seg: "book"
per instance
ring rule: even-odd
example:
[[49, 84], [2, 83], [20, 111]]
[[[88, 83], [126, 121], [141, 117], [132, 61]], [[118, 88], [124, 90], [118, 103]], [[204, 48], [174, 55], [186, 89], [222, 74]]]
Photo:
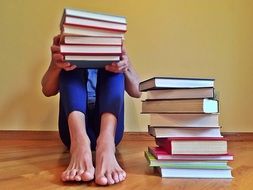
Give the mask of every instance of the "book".
[[184, 99], [203, 98], [214, 98], [214, 88], [210, 87], [211, 88], [201, 88], [183, 89], [172, 89], [154, 90], [148, 90], [147, 93], [147, 98], [148, 100], [161, 99]]
[[222, 137], [220, 130], [220, 128], [214, 127], [172, 127], [153, 127], [149, 126], [148, 129], [149, 134], [157, 138], [163, 138], [182, 137]]
[[139, 86], [140, 90], [143, 91], [155, 89], [175, 88], [201, 88], [214, 87], [214, 79], [195, 78], [186, 78], [168, 77], [155, 77], [151, 78], [141, 82]]
[[227, 149], [227, 143], [226, 139], [221, 137], [222, 138], [216, 137], [218, 138], [194, 138], [186, 137], [184, 138], [156, 138], [156, 144], [161, 147], [167, 152], [170, 154], [177, 155], [224, 155], [228, 154]]
[[63, 24], [68, 25], [72, 25], [76, 26], [85, 27], [101, 29], [110, 30], [114, 30], [119, 31], [126, 32], [127, 28], [127, 25], [125, 24], [112, 22], [97, 20], [86, 18], [81, 18], [70, 16], [65, 16], [63, 19]]
[[90, 55], [65, 55], [64, 58], [65, 61], [109, 61], [111, 62], [116, 61], [120, 61], [120, 56], [106, 56], [94, 55], [88, 56]]
[[60, 44], [60, 50], [61, 54], [66, 55], [121, 55], [122, 51], [122, 46], [115, 46], [117, 45], [112, 46], [96, 45], [68, 45]]
[[177, 160], [181, 161], [185, 160], [192, 161], [190, 160], [195, 161], [199, 160], [208, 161], [217, 161], [221, 160], [228, 161], [232, 161], [233, 159], [233, 155], [228, 154], [222, 155], [173, 155], [169, 154], [161, 147], [148, 147], [148, 152], [153, 155], [156, 159], [161, 160]]
[[76, 36], [70, 35], [64, 36], [65, 35], [61, 36], [61, 44], [73, 44], [90, 45], [122, 45], [122, 38], [118, 37], [111, 37], [91, 36]]
[[156, 167], [175, 168], [189, 168], [208, 169], [230, 169], [230, 168], [227, 164], [228, 161], [188, 161], [184, 161], [166, 160], [157, 160], [152, 154], [147, 151], [144, 152], [145, 157], [148, 162], [150, 167]]
[[161, 113], [163, 114], [152, 113], [154, 114], [150, 114], [150, 126], [166, 127], [168, 126], [179, 127], [183, 126], [184, 127], [219, 127], [219, 114], [185, 114], [187, 113], [181, 114], [167, 114]]
[[69, 63], [73, 65], [76, 65], [78, 69], [79, 68], [88, 68], [88, 69], [90, 68], [93, 69], [91, 68], [96, 69], [103, 68], [107, 65], [113, 63], [113, 61], [91, 61], [75, 60], [68, 60]]
[[231, 169], [194, 169], [168, 168], [158, 167], [158, 169], [162, 177], [177, 178], [215, 178], [228, 179], [233, 178], [231, 173]]
[[111, 30], [112, 31], [99, 29], [94, 28], [82, 27], [78, 26], [70, 25], [63, 24], [61, 28], [61, 34], [66, 35], [70, 34], [73, 35], [77, 35], [92, 36], [115, 37], [120, 37], [124, 39], [124, 32], [119, 31], [115, 31]]
[[142, 113], [218, 113], [218, 104], [217, 100], [209, 99], [183, 99], [179, 100], [147, 100], [142, 102]]
[[98, 20], [112, 22], [126, 24], [126, 18], [122, 16], [111, 15], [109, 14], [100, 13], [92, 12], [85, 10], [81, 10], [69, 8], [65, 8], [63, 13], [63, 17], [67, 16], [71, 16], [81, 18], [86, 18], [96, 20]]

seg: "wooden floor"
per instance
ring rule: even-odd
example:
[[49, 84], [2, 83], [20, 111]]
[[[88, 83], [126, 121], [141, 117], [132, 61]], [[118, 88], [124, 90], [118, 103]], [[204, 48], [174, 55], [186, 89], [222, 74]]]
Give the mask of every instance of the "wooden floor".
[[[22, 135], [12, 134], [7, 134], [0, 131], [0, 189], [4, 190], [27, 189], [25, 190], [50, 189], [99, 189], [103, 188], [95, 185], [94, 182], [87, 183], [64, 183], [59, 180], [60, 173], [64, 170], [68, 163], [69, 155], [59, 140], [55, 135], [45, 133], [35, 134], [26, 133]], [[130, 137], [126, 137], [119, 146], [117, 156], [121, 165], [127, 173], [127, 179], [120, 184], [104, 187], [109, 189], [131, 190], [140, 189], [171, 189], [175, 190], [180, 189], [193, 190], [204, 189], [206, 190], [213, 189], [217, 190], [222, 189], [249, 190], [253, 189], [253, 140], [240, 140], [232, 139], [229, 143], [229, 151], [234, 154], [236, 159], [229, 164], [233, 167], [233, 172], [234, 179], [230, 180], [212, 179], [170, 179], [162, 178], [150, 168], [148, 167], [145, 159], [143, 153], [147, 146], [154, 145], [153, 141], [141, 135], [130, 135]], [[28, 134], [31, 137], [27, 138]]]

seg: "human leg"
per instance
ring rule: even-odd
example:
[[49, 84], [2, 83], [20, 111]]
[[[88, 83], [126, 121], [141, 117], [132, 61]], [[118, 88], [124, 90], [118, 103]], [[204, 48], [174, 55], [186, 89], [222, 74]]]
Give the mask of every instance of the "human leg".
[[92, 164], [92, 158], [90, 146], [90, 141], [95, 139], [90, 140], [89, 136], [92, 136], [92, 131], [88, 128], [86, 128], [85, 116], [86, 112], [86, 105], [87, 95], [84, 75], [85, 75], [84, 70], [80, 70], [76, 69], [76, 70], [65, 72], [67, 71], [62, 71], [60, 78], [60, 103], [59, 124], [59, 128], [60, 136], [63, 142], [66, 146], [70, 148], [71, 159], [68, 168], [63, 172], [61, 177], [63, 181], [74, 181], [72, 180], [81, 181], [88, 181], [94, 178], [94, 168]]
[[124, 130], [124, 74], [118, 74], [112, 73], [102, 70], [100, 70], [98, 74], [97, 95], [97, 103], [99, 112], [100, 120], [100, 126], [98, 129], [98, 136], [96, 148], [96, 163], [95, 180], [97, 184], [102, 185], [112, 184], [117, 183], [124, 180], [126, 176], [125, 172], [119, 165], [116, 159], [115, 154], [115, 146], [119, 143], [122, 138]]

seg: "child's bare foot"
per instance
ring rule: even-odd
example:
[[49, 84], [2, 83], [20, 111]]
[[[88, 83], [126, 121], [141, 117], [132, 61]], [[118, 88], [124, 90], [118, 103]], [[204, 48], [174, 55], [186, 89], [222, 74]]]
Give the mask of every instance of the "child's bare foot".
[[94, 179], [94, 170], [95, 170], [92, 163], [92, 156], [90, 148], [90, 144], [88, 140], [84, 140], [88, 142], [83, 142], [76, 145], [77, 144], [71, 144], [70, 155], [71, 155], [71, 159], [68, 168], [62, 173], [61, 177], [62, 181], [89, 181], [93, 179]]
[[120, 167], [116, 159], [115, 154], [115, 150], [114, 137], [111, 138], [107, 136], [108, 137], [102, 138], [104, 137], [100, 137], [97, 142], [96, 153], [96, 162], [95, 177], [95, 181], [98, 185], [102, 185], [115, 184], [125, 180], [126, 176], [126, 174], [124, 170]]

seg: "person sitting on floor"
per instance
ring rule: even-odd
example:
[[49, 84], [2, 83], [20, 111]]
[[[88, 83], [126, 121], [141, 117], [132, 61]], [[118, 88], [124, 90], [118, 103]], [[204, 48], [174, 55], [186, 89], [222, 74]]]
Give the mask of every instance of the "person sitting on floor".
[[[139, 89], [139, 78], [130, 61], [124, 47], [123, 48], [122, 60], [116, 63], [111, 64], [102, 69], [92, 69], [76, 68], [76, 66], [64, 61], [59, 49], [60, 36], [58, 34], [54, 39], [51, 49], [52, 59], [50, 64], [42, 79], [42, 92], [47, 97], [55, 95], [59, 92], [60, 96], [59, 105], [59, 117], [58, 124], [60, 137], [62, 141], [70, 150], [71, 159], [69, 165], [66, 170], [62, 173], [61, 178], [64, 181], [89, 181], [95, 178], [95, 182], [100, 185], [115, 184], [126, 179], [126, 172], [121, 168], [116, 159], [115, 154], [115, 148], [120, 142], [123, 136], [124, 128], [124, 90], [132, 97], [138, 98], [142, 95]], [[92, 161], [92, 150], [96, 151], [96, 157], [95, 161], [96, 167], [94, 168]]]

